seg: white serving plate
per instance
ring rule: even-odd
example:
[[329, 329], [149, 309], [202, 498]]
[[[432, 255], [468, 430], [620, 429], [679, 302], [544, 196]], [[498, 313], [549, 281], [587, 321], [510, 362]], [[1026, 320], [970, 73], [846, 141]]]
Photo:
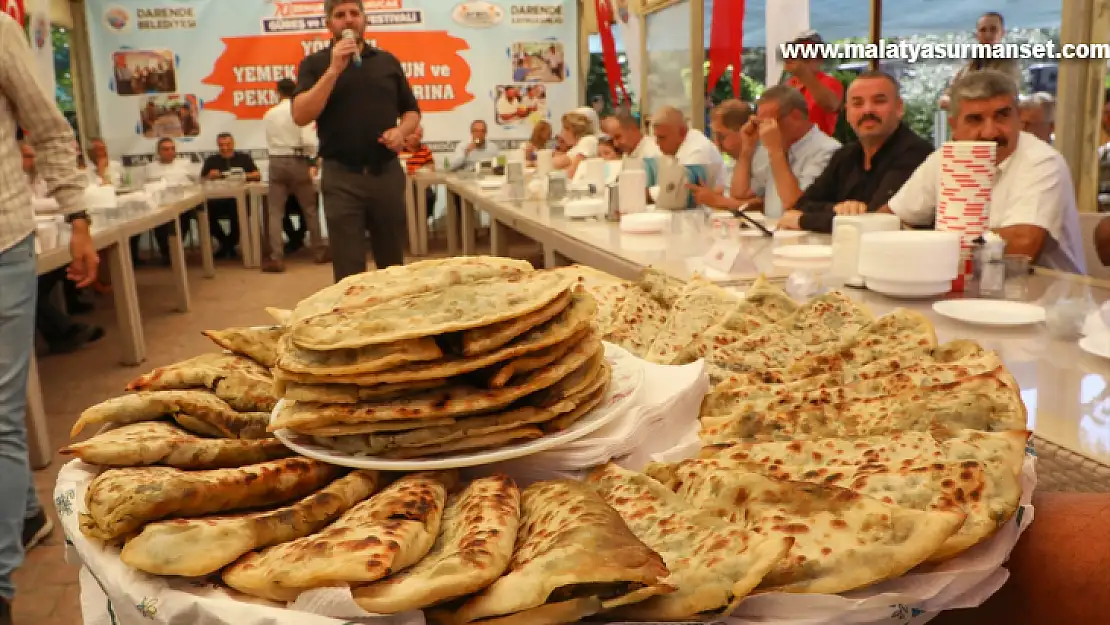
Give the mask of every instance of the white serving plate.
[[[283, 429], [273, 433], [287, 447], [305, 456], [329, 463], [354, 468], [396, 471], [414, 471], [458, 468], [490, 464], [532, 455], [587, 436], [621, 416], [635, 402], [643, 383], [644, 372], [639, 359], [617, 346], [605, 342], [605, 355], [612, 368], [612, 378], [605, 399], [595, 408], [565, 430], [536, 439], [518, 443], [511, 443], [501, 448], [475, 451], [423, 459], [397, 460], [348, 454], [320, 445], [310, 436]], [[272, 417], [279, 413], [284, 399], [275, 407]]]
[[943, 316], [970, 324], [993, 326], [1017, 326], [1028, 325], [1044, 322], [1046, 317], [1044, 307], [1025, 303], [1002, 300], [986, 300], [964, 299], [962, 300], [947, 300], [934, 303], [933, 310]]
[[832, 259], [833, 253], [832, 247], [828, 245], [790, 245], [775, 248], [772, 253], [777, 257], [791, 260], [802, 261], [828, 261]]
[[1084, 351], [1090, 354], [1100, 357], [1110, 359], [1110, 334], [1091, 334], [1080, 339], [1078, 345]]
[[653, 234], [662, 233], [667, 226], [671, 223], [671, 214], [662, 212], [642, 212], [622, 215], [620, 221], [620, 228], [622, 232], [633, 234]]
[[934, 297], [948, 293], [951, 289], [952, 284], [951, 280], [932, 282], [915, 282], [893, 281], [870, 278], [865, 278], [867, 289], [893, 298], [921, 299]]

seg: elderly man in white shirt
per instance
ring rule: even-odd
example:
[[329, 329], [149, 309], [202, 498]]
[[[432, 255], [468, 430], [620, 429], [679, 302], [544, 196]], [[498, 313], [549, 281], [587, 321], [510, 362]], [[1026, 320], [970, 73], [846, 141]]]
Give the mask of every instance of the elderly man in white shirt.
[[712, 189], [723, 183], [724, 173], [723, 157], [717, 147], [698, 130], [690, 129], [682, 112], [673, 107], [663, 106], [651, 119], [656, 142], [661, 154], [675, 158], [689, 169], [703, 169], [705, 176], [703, 182]]
[[176, 145], [172, 138], [162, 138], [157, 141], [155, 159], [146, 166], [146, 180], [150, 182], [162, 180], [171, 185], [179, 185], [197, 182], [199, 178], [199, 172], [191, 161], [187, 159], [177, 159]]
[[613, 117], [615, 121], [612, 137], [614, 143], [621, 151], [625, 158], [639, 159], [654, 158], [662, 155], [653, 137], [644, 134], [641, 129], [640, 122], [632, 115], [626, 112], [622, 112]]
[[262, 259], [261, 268], [264, 273], [279, 273], [284, 271], [284, 246], [282, 225], [287, 201], [291, 193], [295, 196], [301, 208], [315, 262], [319, 264], [330, 262], [330, 257], [323, 241], [314, 184], [315, 168], [310, 165], [310, 160], [317, 152], [318, 140], [312, 125], [300, 126], [293, 120], [291, 105], [297, 84], [291, 79], [282, 79], [276, 86], [281, 101], [264, 114], [263, 121], [266, 133], [269, 162], [269, 188], [267, 218], [267, 235], [270, 249], [268, 258]]
[[[950, 119], [953, 139], [959, 141], [994, 141], [997, 145], [998, 172], [990, 203], [990, 228], [1006, 240], [1006, 253], [1027, 256], [1040, 266], [1068, 272], [1085, 273], [1085, 260], [1074, 189], [1067, 164], [1057, 151], [1034, 135], [1022, 132], [1019, 117], [1017, 91], [1011, 76], [992, 69], [968, 74], [955, 81], [950, 91]], [[882, 210], [892, 212], [906, 223], [919, 226], [934, 223], [938, 200], [941, 151], [936, 151], [924, 162]]]
[[1019, 113], [1023, 131], [1034, 135], [1049, 144], [1053, 143], [1055, 111], [1056, 103], [1053, 95], [1045, 92], [1037, 92], [1028, 96], [1021, 96], [1019, 103]]
[[470, 125], [470, 141], [460, 142], [449, 161], [449, 170], [458, 171], [466, 167], [485, 161], [495, 161], [500, 155], [500, 149], [494, 144], [488, 140], [488, 126], [484, 120], [474, 120]]

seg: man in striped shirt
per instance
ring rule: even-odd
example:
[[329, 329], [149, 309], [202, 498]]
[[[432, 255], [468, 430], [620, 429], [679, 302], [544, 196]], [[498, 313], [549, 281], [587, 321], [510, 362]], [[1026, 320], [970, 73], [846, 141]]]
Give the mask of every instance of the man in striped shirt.
[[[423, 126], [418, 126], [414, 133], [406, 137], [405, 144], [398, 157], [406, 164], [406, 173], [410, 176], [415, 175], [421, 168], [435, 169], [434, 155], [427, 145], [422, 142], [423, 134]], [[436, 197], [436, 192], [432, 186], [428, 186], [426, 190], [427, 209], [428, 217], [432, 215]]]
[[0, 11], [0, 502], [0, 616], [0, 625], [12, 624], [10, 603], [15, 593], [11, 575], [22, 562], [25, 544], [31, 545], [49, 533], [51, 524], [36, 500], [28, 462], [27, 434], [25, 424], [27, 379], [32, 347], [37, 286], [34, 238], [35, 225], [31, 191], [23, 170], [21, 151], [16, 139], [17, 127], [26, 130], [27, 142], [35, 153], [35, 166], [46, 183], [48, 195], [56, 199], [73, 228], [70, 249], [73, 261], [67, 275], [81, 287], [91, 285], [97, 274], [98, 257], [89, 232], [89, 218], [83, 210], [83, 181], [77, 170], [73, 132], [51, 98], [37, 81], [30, 51], [23, 28], [6, 13]]

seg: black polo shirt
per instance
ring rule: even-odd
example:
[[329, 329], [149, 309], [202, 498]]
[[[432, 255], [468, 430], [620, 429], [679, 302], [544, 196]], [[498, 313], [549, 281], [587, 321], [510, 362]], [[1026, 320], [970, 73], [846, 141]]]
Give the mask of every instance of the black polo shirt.
[[[333, 90], [317, 121], [320, 156], [353, 167], [379, 167], [396, 158], [397, 154], [379, 142], [382, 133], [396, 126], [399, 118], [408, 112], [419, 112], [418, 104], [398, 59], [388, 51], [364, 45], [361, 53], [362, 61], [360, 68], [350, 64], [337, 79]], [[312, 89], [331, 64], [331, 45], [306, 57], [299, 65], [297, 95]]]
[[202, 166], [202, 170], [201, 174], [202, 178], [207, 178], [210, 172], [217, 171], [224, 173], [228, 172], [231, 168], [241, 168], [246, 173], [254, 173], [260, 171], [250, 155], [244, 152], [235, 151], [230, 159], [218, 154], [213, 155], [206, 158]]
[[872, 159], [870, 169], [865, 169], [863, 147], [857, 142], [847, 144], [834, 153], [822, 174], [806, 189], [795, 205], [796, 209], [803, 211], [800, 224], [803, 229], [815, 232], [831, 233], [835, 204], [851, 200], [867, 203], [869, 212], [874, 212], [883, 207], [934, 149], [933, 144], [919, 136], [903, 123], [896, 130], [880, 148]]

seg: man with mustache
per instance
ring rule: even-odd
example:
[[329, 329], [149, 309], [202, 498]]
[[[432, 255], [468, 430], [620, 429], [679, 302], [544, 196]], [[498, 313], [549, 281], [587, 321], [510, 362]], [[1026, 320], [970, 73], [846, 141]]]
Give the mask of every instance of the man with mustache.
[[897, 81], [885, 72], [871, 71], [863, 73], [852, 82], [847, 93], [847, 119], [860, 141], [842, 147], [833, 155], [825, 169], [781, 218], [778, 225], [779, 229], [801, 229], [826, 233], [831, 232], [833, 219], [838, 214], [855, 214], [875, 211], [884, 206], [933, 150], [932, 144], [917, 135], [901, 122], [904, 110]]
[[[1059, 152], [1033, 135], [1022, 131], [1018, 111], [1018, 93], [1011, 77], [994, 69], [966, 74], [954, 83], [950, 93], [952, 138], [957, 141], [991, 141], [996, 143], [998, 169], [990, 204], [990, 228], [1006, 240], [1006, 254], [1029, 256], [1037, 265], [1068, 272], [1085, 273], [1085, 262], [1074, 189], [1067, 164]], [[924, 162], [883, 210], [892, 212], [909, 225], [930, 225], [935, 219], [938, 200], [941, 159], [939, 151]]]

